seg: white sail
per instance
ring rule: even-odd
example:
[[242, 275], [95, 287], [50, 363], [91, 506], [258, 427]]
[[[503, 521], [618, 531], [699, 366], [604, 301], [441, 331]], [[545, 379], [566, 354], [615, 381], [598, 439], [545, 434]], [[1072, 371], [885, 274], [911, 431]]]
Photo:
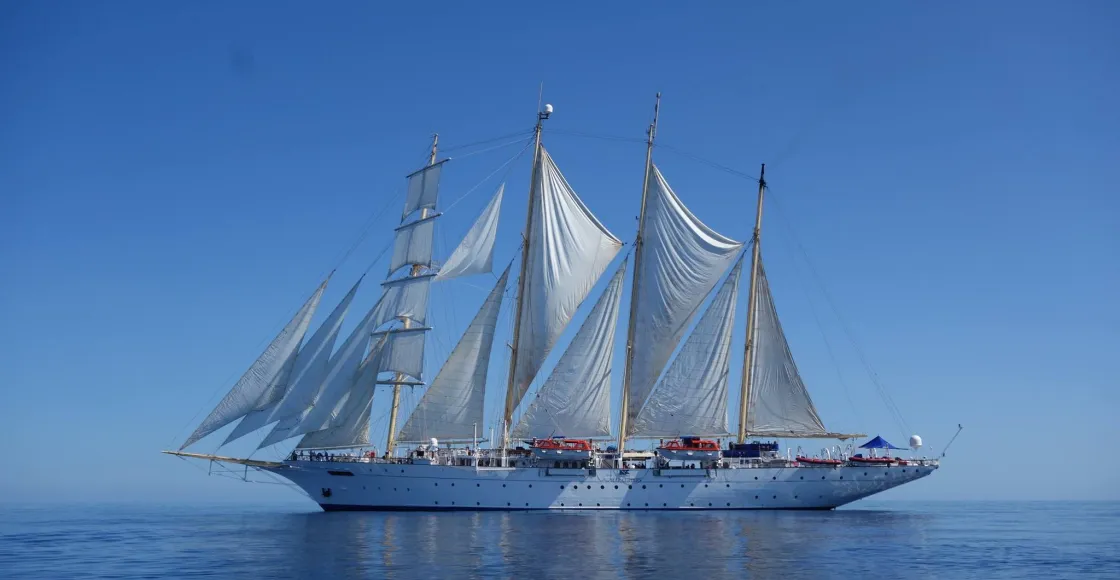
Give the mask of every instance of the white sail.
[[305, 435], [296, 448], [356, 447], [369, 444], [369, 421], [377, 374], [380, 366], [380, 354], [387, 339], [383, 337], [374, 343], [370, 353], [360, 366], [353, 384], [320, 428]]
[[727, 414], [728, 388], [731, 342], [742, 263], [741, 256], [706, 311], [678, 352], [672, 363], [652, 391], [645, 405], [639, 412], [633, 426], [633, 436], [676, 437], [684, 435], [707, 436], [723, 436], [729, 434]]
[[747, 428], [748, 433], [759, 436], [801, 436], [817, 434], [823, 435], [827, 432], [800, 376], [787, 342], [778, 317], [764, 269], [760, 263], [758, 267], [754, 355], [748, 413]]
[[382, 301], [379, 301], [353, 330], [336, 353], [330, 359], [327, 373], [316, 392], [311, 405], [303, 410], [297, 415], [281, 419], [265, 439], [260, 443], [259, 449], [294, 436], [303, 434], [317, 429], [325, 423], [328, 416], [349, 389], [355, 379], [375, 324], [377, 314]]
[[391, 257], [389, 269], [390, 274], [405, 266], [420, 265], [429, 268], [432, 264], [435, 219], [442, 214], [434, 214], [402, 225], [396, 229], [393, 252]]
[[397, 440], [404, 442], [418, 442], [434, 436], [443, 440], [468, 440], [475, 434], [475, 425], [483, 426], [485, 386], [497, 321], [510, 270], [508, 266], [491, 292], [401, 430]]
[[203, 421], [180, 448], [184, 448], [204, 437], [244, 416], [255, 408], [265, 393], [274, 385], [274, 381], [284, 368], [290, 364], [290, 358], [300, 345], [330, 277], [320, 285], [227, 394]]
[[504, 189], [503, 183], [461, 242], [451, 254], [440, 269], [435, 280], [441, 281], [464, 276], [492, 272], [493, 253], [498, 226], [501, 205]]
[[556, 435], [591, 437], [610, 437], [610, 389], [614, 339], [624, 276], [627, 264], [624, 260], [593, 308], [512, 432], [514, 438], [544, 438]]
[[372, 312], [374, 329], [390, 321], [402, 318], [408, 318], [420, 325], [425, 325], [433, 273], [418, 276], [401, 278], [382, 283], [384, 293]]
[[361, 283], [360, 278], [307, 342], [298, 352], [294, 360], [295, 364], [283, 391], [279, 393], [280, 398], [259, 406], [241, 420], [223, 443], [225, 445], [268, 424], [285, 417], [299, 413], [310, 405], [328, 369], [328, 363], [343, 321], [354, 296]]
[[402, 219], [415, 211], [425, 208], [431, 209], [435, 208], [438, 196], [438, 188], [442, 167], [446, 160], [426, 167], [408, 176], [408, 182], [405, 206], [402, 215]]
[[517, 406], [558, 338], [570, 321], [574, 313], [622, 246], [621, 241], [615, 237], [595, 218], [566, 181], [547, 152], [541, 147], [536, 188], [532, 232], [530, 237], [522, 311], [513, 386], [513, 403]]
[[644, 405], [655, 383], [702, 303], [728, 267], [743, 244], [726, 237], [708, 227], [689, 211], [673, 191], [655, 166], [651, 165], [644, 227], [641, 271], [634, 273], [638, 284], [630, 384], [629, 431], [633, 428], [637, 414]]
[[426, 332], [432, 329], [426, 327], [415, 327], [407, 329], [401, 328], [374, 333], [374, 341], [386, 339], [379, 358], [378, 372], [388, 372], [401, 373], [417, 380], [422, 380]]

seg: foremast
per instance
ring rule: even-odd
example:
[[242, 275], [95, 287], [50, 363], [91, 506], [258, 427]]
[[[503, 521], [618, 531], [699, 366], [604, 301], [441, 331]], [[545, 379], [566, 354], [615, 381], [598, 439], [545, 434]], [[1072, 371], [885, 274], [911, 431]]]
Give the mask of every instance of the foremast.
[[[403, 373], [397, 372], [395, 376], [392, 393], [385, 455], [391, 456], [396, 443], [396, 426], [399, 409], [401, 386], [407, 380]], [[439, 134], [435, 133], [432, 138], [432, 143], [427, 167], [435, 166], [438, 150]], [[415, 277], [419, 276], [423, 268], [422, 264], [412, 264], [409, 273], [409, 277]], [[403, 329], [410, 329], [412, 322], [409, 317], [400, 317]], [[421, 209], [420, 220], [428, 219], [429, 209], [425, 207]]]
[[652, 162], [652, 154], [657, 125], [661, 93], [657, 92], [655, 99], [655, 106], [653, 119], [647, 131], [647, 152], [639, 218], [639, 225], [634, 248], [635, 263], [629, 311], [623, 386], [620, 408], [620, 420], [617, 450], [619, 465], [621, 465], [627, 435], [633, 360], [633, 347], [636, 328], [636, 314], [643, 253], [643, 234], [645, 223], [647, 201]]
[[747, 436], [747, 416], [751, 391], [752, 357], [754, 353], [755, 326], [757, 299], [757, 288], [760, 259], [760, 241], [764, 194], [766, 185], [764, 177], [765, 164], [762, 164], [758, 184], [756, 218], [752, 236], [752, 255], [748, 301], [748, 310], [746, 334], [741, 382], [738, 435], [738, 443], [745, 443]]
[[509, 435], [514, 411], [518, 402], [515, 397], [517, 361], [528, 264], [532, 233], [538, 173], [540, 169], [541, 147], [541, 136], [543, 121], [548, 119], [552, 111], [551, 105], [546, 105], [537, 114], [537, 121], [534, 131], [534, 153], [531, 172], [526, 224], [523, 237], [516, 306], [514, 318], [514, 327], [511, 345], [509, 372], [502, 420], [503, 438], [503, 447], [509, 447]]

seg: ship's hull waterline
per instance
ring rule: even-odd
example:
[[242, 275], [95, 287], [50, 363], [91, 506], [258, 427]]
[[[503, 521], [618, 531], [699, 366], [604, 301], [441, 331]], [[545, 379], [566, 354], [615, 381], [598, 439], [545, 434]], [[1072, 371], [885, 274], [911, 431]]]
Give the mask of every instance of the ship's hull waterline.
[[267, 469], [297, 484], [326, 511], [361, 510], [407, 511], [520, 510], [759, 510], [832, 509], [931, 474], [937, 465], [808, 467], [769, 467], [730, 469], [629, 469], [483, 468], [437, 465], [314, 461], [298, 461]]

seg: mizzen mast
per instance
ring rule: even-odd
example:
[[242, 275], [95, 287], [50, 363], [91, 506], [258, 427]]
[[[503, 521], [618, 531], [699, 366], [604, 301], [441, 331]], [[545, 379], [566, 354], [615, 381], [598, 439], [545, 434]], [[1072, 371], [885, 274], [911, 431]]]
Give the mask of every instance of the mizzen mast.
[[751, 265], [746, 336], [741, 383], [738, 435], [738, 443], [745, 443], [747, 436], [747, 417], [751, 388], [752, 355], [754, 355], [755, 325], [757, 305], [758, 277], [760, 261], [760, 237], [764, 195], [766, 184], [764, 177], [765, 164], [761, 165], [757, 201], [756, 219], [752, 237], [752, 258]]
[[508, 448], [512, 418], [517, 402], [515, 395], [518, 348], [520, 337], [522, 314], [524, 303], [528, 262], [535, 206], [536, 190], [541, 158], [541, 136], [543, 121], [548, 119], [553, 110], [552, 105], [547, 104], [538, 112], [534, 135], [534, 152], [527, 210], [527, 217], [523, 240], [516, 307], [514, 318], [514, 329], [512, 338], [508, 379], [503, 414], [503, 446]]
[[[386, 455], [391, 456], [396, 443], [396, 427], [399, 409], [401, 387], [406, 379], [405, 374], [397, 372], [395, 377], [389, 418], [386, 448]], [[433, 134], [429, 158], [428, 167], [435, 165], [438, 151], [439, 134]], [[409, 274], [410, 277], [416, 277], [421, 273], [423, 266], [419, 264], [412, 264]], [[409, 317], [400, 317], [404, 329], [410, 329], [412, 321]], [[420, 220], [427, 219], [429, 212], [429, 208], [421, 208]]]
[[620, 419], [617, 452], [618, 450], [619, 465], [621, 465], [627, 435], [630, 400], [630, 388], [633, 372], [633, 348], [636, 329], [636, 311], [638, 303], [639, 282], [642, 269], [643, 235], [645, 223], [647, 200], [652, 163], [652, 151], [656, 133], [661, 93], [657, 92], [655, 102], [654, 117], [647, 131], [647, 152], [639, 218], [639, 225], [634, 248], [635, 263], [629, 314], [624, 375], [620, 412]]

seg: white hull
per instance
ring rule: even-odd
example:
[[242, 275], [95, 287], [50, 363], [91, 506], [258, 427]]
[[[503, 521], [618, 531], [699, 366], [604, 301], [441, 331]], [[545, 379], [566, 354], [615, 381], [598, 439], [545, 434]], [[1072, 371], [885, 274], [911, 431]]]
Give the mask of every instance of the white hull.
[[515, 468], [484, 468], [412, 464], [298, 461], [267, 469], [296, 483], [325, 510], [577, 510], [820, 509], [831, 509], [920, 478], [932, 473], [937, 465], [913, 466], [776, 467], [705, 469], [598, 469], [591, 471], [583, 469]]

